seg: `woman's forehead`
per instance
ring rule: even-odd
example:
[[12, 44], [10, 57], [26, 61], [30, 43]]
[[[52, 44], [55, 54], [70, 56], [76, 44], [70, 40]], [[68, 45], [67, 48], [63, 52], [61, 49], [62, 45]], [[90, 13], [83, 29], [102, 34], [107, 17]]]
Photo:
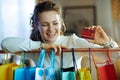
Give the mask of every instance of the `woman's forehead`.
[[60, 20], [60, 15], [55, 11], [44, 11], [46, 12], [39, 13], [38, 17], [39, 15], [38, 19], [39, 17], [39, 21], [56, 21]]

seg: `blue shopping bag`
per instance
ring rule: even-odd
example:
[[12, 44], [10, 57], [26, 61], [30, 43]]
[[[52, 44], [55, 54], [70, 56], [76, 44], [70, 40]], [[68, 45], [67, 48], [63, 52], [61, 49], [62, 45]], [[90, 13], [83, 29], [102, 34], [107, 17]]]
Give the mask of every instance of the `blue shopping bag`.
[[26, 66], [26, 67], [19, 68], [15, 69], [14, 76], [14, 80], [34, 80], [35, 78], [35, 67]]
[[22, 55], [19, 68], [15, 69], [14, 74], [14, 80], [34, 80], [35, 78], [35, 67], [26, 66], [24, 65], [25, 57], [25, 53], [23, 51]]
[[43, 48], [40, 53], [40, 56], [38, 62], [38, 67], [36, 68], [35, 79], [36, 80], [56, 80], [56, 75], [54, 67], [54, 60], [55, 56], [54, 51], [52, 48], [51, 52], [50, 56], [51, 54], [51, 65], [49, 67], [45, 68], [43, 67], [45, 55], [45, 51]]

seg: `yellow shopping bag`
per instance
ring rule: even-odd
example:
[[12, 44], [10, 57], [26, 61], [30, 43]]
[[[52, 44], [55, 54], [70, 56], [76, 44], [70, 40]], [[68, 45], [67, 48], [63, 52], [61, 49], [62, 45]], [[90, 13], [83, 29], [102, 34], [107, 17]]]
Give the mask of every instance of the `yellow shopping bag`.
[[8, 75], [9, 73], [8, 79], [10, 80], [14, 80], [14, 72], [18, 67], [19, 69], [19, 65], [15, 65], [17, 66], [10, 67], [9, 70]]
[[87, 68], [84, 68], [78, 69], [76, 74], [77, 80], [92, 80], [90, 72], [90, 70], [87, 66]]
[[[8, 63], [8, 54], [5, 54], [5, 59], [3, 63], [4, 64], [0, 66], [0, 80], [14, 80], [14, 72], [16, 68], [19, 68], [25, 66], [25, 64], [21, 64], [19, 65], [13, 62], [12, 63]], [[23, 58], [22, 54], [21, 56], [21, 58], [20, 62], [22, 62]]]
[[[89, 51], [89, 54], [87, 55], [82, 56], [82, 59], [80, 65], [81, 63], [81, 67], [82, 68], [78, 69], [77, 68], [76, 75], [77, 80], [92, 80], [91, 73], [91, 65], [92, 67], [91, 59], [91, 55]], [[90, 49], [88, 50], [90, 51]]]
[[0, 80], [13, 80], [13, 73], [14, 67], [15, 67], [19, 66], [15, 63], [11, 63], [7, 64], [4, 64], [0, 66]]
[[119, 59], [118, 60], [117, 59], [115, 63], [117, 75], [118, 76], [118, 80], [120, 80], [120, 59]]

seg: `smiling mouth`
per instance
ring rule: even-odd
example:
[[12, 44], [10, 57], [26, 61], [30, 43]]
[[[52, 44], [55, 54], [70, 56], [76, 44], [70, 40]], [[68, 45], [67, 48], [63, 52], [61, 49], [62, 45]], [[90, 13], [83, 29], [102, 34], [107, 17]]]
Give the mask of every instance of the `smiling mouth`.
[[55, 33], [47, 33], [48, 37], [49, 37], [53, 38], [55, 35]]

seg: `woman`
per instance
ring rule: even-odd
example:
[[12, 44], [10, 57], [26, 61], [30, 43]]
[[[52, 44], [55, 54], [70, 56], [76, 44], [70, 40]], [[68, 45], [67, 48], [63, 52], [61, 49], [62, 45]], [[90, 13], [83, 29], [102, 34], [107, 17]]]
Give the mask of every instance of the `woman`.
[[[109, 47], [114, 48], [119, 46], [110, 38], [107, 35], [104, 31], [101, 26], [97, 26], [87, 27], [85, 28], [93, 30], [94, 28], [95, 30], [95, 36], [94, 40], [85, 39], [81, 38], [78, 37], [74, 34], [70, 36], [64, 36], [63, 34], [65, 30], [65, 26], [62, 17], [61, 10], [60, 6], [56, 4], [51, 1], [47, 1], [37, 4], [34, 10], [34, 13], [31, 19], [32, 27], [33, 29], [31, 34], [30, 39], [23, 39], [14, 37], [10, 38], [7, 38], [3, 40], [1, 45], [2, 49], [8, 52], [25, 51], [42, 48], [46, 49], [50, 49], [54, 48], [55, 52], [57, 56], [55, 58], [55, 67], [60, 67], [60, 56], [57, 55], [60, 55], [62, 47], [63, 48], [90, 48], [88, 47], [95, 48], [100, 48]], [[64, 54], [64, 67], [67, 67], [73, 65], [71, 64], [71, 60], [70, 58], [71, 54]], [[27, 56], [34, 60], [36, 62], [37, 62], [38, 56], [40, 54], [27, 54]], [[44, 66], [46, 67], [50, 65], [50, 59], [49, 54], [45, 54], [48, 56], [46, 56]], [[79, 59], [81, 56], [81, 54], [75, 54], [77, 59]]]

